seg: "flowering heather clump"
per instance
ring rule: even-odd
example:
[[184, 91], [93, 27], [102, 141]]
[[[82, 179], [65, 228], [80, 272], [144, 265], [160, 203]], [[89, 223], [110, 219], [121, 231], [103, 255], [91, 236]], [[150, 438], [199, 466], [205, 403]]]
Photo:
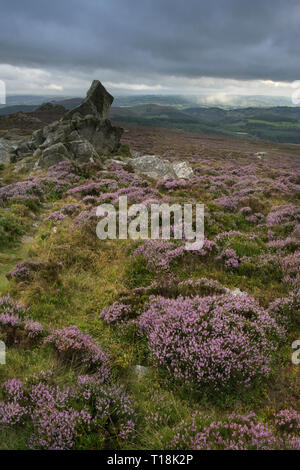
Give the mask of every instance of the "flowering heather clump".
[[137, 247], [133, 253], [133, 257], [136, 258], [140, 256], [146, 260], [148, 268], [155, 270], [169, 271], [170, 266], [171, 262], [176, 259], [184, 255], [186, 252], [185, 246], [181, 245], [177, 246], [173, 242], [164, 240], [152, 240], [148, 239], [142, 244]]
[[281, 250], [281, 253], [289, 252], [293, 252], [294, 251], [300, 247], [300, 240], [296, 238], [289, 236], [284, 239], [280, 239], [274, 240], [274, 239], [268, 242], [268, 247], [272, 249], [277, 252], [279, 251], [277, 250]]
[[109, 190], [116, 190], [118, 187], [117, 183], [114, 180], [110, 179], [102, 179], [101, 181], [95, 182], [89, 182], [86, 184], [70, 189], [67, 193], [68, 195], [91, 196], [95, 196], [99, 195], [103, 192], [107, 192]]
[[111, 306], [107, 307], [104, 308], [101, 312], [99, 316], [102, 319], [107, 323], [111, 324], [123, 322], [128, 320], [130, 315], [130, 308], [128, 305], [117, 302], [114, 302]]
[[0, 331], [5, 332], [6, 342], [9, 344], [15, 344], [21, 339], [20, 334], [21, 332], [30, 339], [35, 339], [41, 337], [44, 331], [43, 327], [41, 323], [30, 320], [27, 315], [28, 312], [26, 308], [21, 304], [12, 300], [9, 296], [0, 298]]
[[263, 222], [265, 218], [264, 215], [258, 212], [252, 215], [246, 216], [245, 219], [246, 220], [249, 222], [254, 223], [261, 223]]
[[101, 368], [102, 379], [105, 381], [109, 378], [109, 370], [108, 365], [109, 357], [102, 349], [95, 339], [86, 333], [82, 333], [76, 325], [70, 325], [70, 326], [54, 331], [52, 334], [45, 338], [44, 342], [47, 343], [52, 344], [58, 352], [71, 361], [76, 359], [83, 363], [90, 368]]
[[[281, 411], [275, 415], [275, 424], [283, 431], [289, 433], [294, 433], [299, 436], [300, 430], [300, 413], [295, 410], [291, 409], [286, 409]], [[300, 438], [299, 441], [300, 443]]]
[[31, 281], [37, 273], [41, 277], [51, 281], [57, 280], [59, 272], [62, 268], [62, 262], [42, 261], [26, 261], [17, 264], [15, 269], [11, 272], [6, 275], [9, 280], [13, 279], [17, 282], [26, 281]]
[[274, 206], [270, 212], [267, 217], [266, 222], [268, 226], [281, 225], [285, 223], [291, 222], [295, 222], [295, 223], [300, 221], [300, 207], [293, 205], [285, 205], [281, 206]]
[[204, 426], [197, 426], [195, 416], [191, 423], [181, 423], [178, 430], [170, 444], [170, 448], [175, 449], [204, 450], [264, 450], [287, 449], [300, 450], [300, 439], [288, 434], [282, 435], [271, 426], [259, 421], [255, 413], [252, 412], [247, 415], [241, 415], [234, 413], [223, 421], [213, 421], [209, 424]]
[[0, 297], [0, 313], [5, 313], [11, 315], [17, 315], [21, 317], [22, 318], [26, 315], [27, 311], [27, 310], [24, 306], [24, 305], [19, 302], [15, 301], [9, 296], [2, 296], [4, 297]]
[[152, 297], [145, 312], [140, 316], [139, 323], [141, 333], [145, 335], [148, 341], [148, 346], [154, 361], [164, 366], [175, 378], [192, 384], [198, 387], [206, 385], [216, 390], [236, 385], [249, 387], [255, 378], [268, 376], [272, 354], [276, 350], [278, 339], [283, 336], [283, 331], [268, 313], [263, 309], [249, 296], [232, 297], [230, 294], [221, 296], [168, 299], [161, 297]]
[[66, 217], [67, 216], [60, 211], [56, 211], [52, 213], [48, 216], [48, 217], [49, 220], [53, 220], [55, 222], [61, 221], [65, 219]]
[[281, 267], [284, 274], [284, 276], [283, 281], [287, 284], [295, 288], [298, 288], [300, 284], [300, 273], [299, 269], [300, 263], [300, 251], [298, 251], [293, 254], [287, 256], [281, 259]]
[[80, 209], [80, 204], [70, 203], [65, 205], [59, 210], [64, 214], [67, 215], [72, 215]]
[[217, 252], [219, 248], [216, 242], [211, 240], [205, 239], [204, 242], [203, 247], [196, 253], [199, 254], [201, 256], [211, 256]]
[[111, 436], [116, 436], [129, 442], [133, 440], [135, 436], [135, 412], [130, 398], [125, 391], [124, 387], [115, 384], [109, 385], [103, 385], [100, 378], [98, 376], [80, 376], [78, 379], [78, 392], [75, 391], [74, 396], [78, 398], [83, 397], [93, 404], [93, 413], [96, 425], [101, 424], [101, 428], [105, 426]]
[[96, 209], [95, 207], [89, 208], [89, 206], [87, 206], [86, 210], [81, 211], [74, 220], [72, 227], [74, 229], [78, 227], [82, 229], [83, 227], [86, 228], [91, 228], [95, 234], [95, 232], [97, 223], [98, 223], [99, 219], [96, 215]]
[[197, 279], [189, 279], [178, 283], [178, 287], [182, 295], [199, 295], [200, 293], [203, 295], [220, 294], [225, 293], [225, 288], [217, 281], [212, 279], [202, 278]]
[[235, 250], [233, 249], [228, 248], [224, 250], [223, 250], [219, 256], [216, 258], [222, 260], [223, 258], [225, 266], [229, 268], [237, 268], [239, 264], [239, 261], [238, 256]]
[[191, 183], [187, 181], [182, 179], [180, 180], [166, 180], [158, 181], [156, 185], [157, 188], [161, 189], [165, 189], [171, 191], [178, 189], [187, 188], [190, 184]]
[[158, 203], [159, 199], [159, 194], [158, 190], [148, 187], [140, 186], [136, 183], [128, 187], [123, 187], [113, 192], [100, 194], [99, 201], [101, 203], [105, 202], [106, 203], [118, 204], [120, 196], [127, 196], [128, 204], [135, 203], [142, 203], [146, 201], [150, 198], [155, 198]]
[[39, 336], [43, 333], [43, 327], [41, 323], [39, 322], [28, 319], [25, 319], [24, 324], [24, 330], [28, 333], [28, 337], [31, 338], [35, 338]]
[[28, 444], [30, 448], [55, 450], [72, 449], [79, 439], [87, 434], [96, 433], [98, 441], [105, 442], [116, 438], [131, 442], [135, 435], [135, 413], [130, 400], [123, 388], [115, 385], [104, 385], [98, 376], [79, 376], [77, 385], [62, 389], [51, 383], [51, 377], [41, 373], [40, 376], [30, 378], [24, 383], [19, 380], [13, 379], [2, 384], [3, 394], [5, 401], [0, 403], [0, 424], [8, 426], [19, 424], [31, 423], [33, 431]]
[[26, 180], [5, 186], [0, 189], [0, 205], [4, 205], [12, 201], [22, 201], [23, 203], [30, 200], [38, 202], [43, 198], [46, 189], [42, 182], [39, 179], [31, 177]]
[[300, 290], [290, 293], [289, 296], [282, 298], [278, 298], [271, 302], [268, 308], [269, 313], [275, 318], [277, 322], [287, 326], [295, 320], [299, 322], [300, 300]]

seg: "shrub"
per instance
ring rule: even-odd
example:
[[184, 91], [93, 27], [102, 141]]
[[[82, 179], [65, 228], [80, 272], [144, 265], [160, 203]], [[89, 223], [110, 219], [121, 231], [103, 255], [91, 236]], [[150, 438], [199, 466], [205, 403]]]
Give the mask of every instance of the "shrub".
[[33, 376], [24, 382], [14, 379], [5, 382], [2, 386], [5, 401], [0, 403], [0, 424], [7, 426], [30, 423], [33, 431], [28, 444], [29, 448], [55, 450], [70, 449], [80, 443], [80, 439], [92, 433], [97, 434], [97, 441], [103, 445], [107, 442], [115, 439], [130, 442], [135, 438], [135, 413], [130, 399], [123, 388], [115, 385], [104, 385], [98, 376], [80, 376], [75, 386], [62, 389], [51, 382], [51, 374], [42, 373], [38, 376]]
[[123, 322], [129, 319], [130, 313], [130, 308], [128, 305], [117, 302], [114, 302], [111, 306], [104, 308], [99, 315], [101, 319], [102, 319], [107, 323], [111, 324]]
[[45, 338], [44, 342], [47, 343], [52, 344], [59, 353], [66, 359], [72, 362], [77, 360], [86, 365], [86, 367], [101, 370], [101, 374], [103, 381], [107, 381], [110, 373], [108, 366], [109, 357], [102, 349], [95, 339], [86, 333], [82, 333], [76, 325], [71, 325], [55, 331], [52, 334]]
[[255, 413], [252, 412], [247, 415], [242, 415], [233, 413], [226, 419], [222, 421], [213, 421], [206, 425], [202, 426], [197, 423], [197, 417], [194, 417], [190, 423], [182, 422], [179, 426], [169, 447], [173, 449], [206, 450], [249, 450], [300, 449], [300, 439], [290, 434], [281, 435], [271, 426], [259, 421]]
[[27, 315], [28, 311], [21, 303], [13, 301], [9, 296], [0, 297], [0, 330], [4, 332], [6, 339], [7, 345], [15, 344], [21, 341], [24, 336], [32, 340], [36, 339], [42, 336], [44, 331], [42, 324], [31, 320]]
[[139, 322], [140, 332], [146, 336], [151, 355], [155, 362], [162, 365], [177, 379], [192, 384], [197, 387], [208, 386], [215, 390], [238, 386], [250, 386], [253, 379], [268, 376], [272, 354], [276, 349], [278, 339], [283, 336], [283, 331], [266, 311], [259, 306], [252, 298], [247, 295], [236, 297], [229, 295], [220, 296], [168, 299], [161, 297], [152, 297], [145, 312], [140, 317]]
[[59, 273], [62, 268], [62, 262], [44, 261], [26, 261], [17, 264], [14, 270], [6, 275], [9, 280], [13, 279], [17, 282], [30, 282], [37, 274], [41, 278], [50, 282], [54, 282], [59, 280]]
[[9, 246], [17, 240], [21, 235], [25, 233], [26, 227], [23, 220], [15, 215], [8, 212], [0, 211], [0, 248], [4, 247]]

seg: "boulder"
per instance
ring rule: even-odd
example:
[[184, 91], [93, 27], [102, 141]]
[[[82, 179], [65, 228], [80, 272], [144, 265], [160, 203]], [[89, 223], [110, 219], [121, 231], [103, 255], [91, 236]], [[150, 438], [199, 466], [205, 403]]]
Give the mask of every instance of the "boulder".
[[168, 160], [167, 160], [155, 155], [146, 155], [133, 158], [130, 162], [136, 172], [157, 180], [176, 179], [189, 178], [193, 175], [193, 171], [187, 162], [180, 162], [172, 163]]
[[254, 155], [259, 159], [263, 159], [267, 156], [267, 152], [261, 151], [260, 152], [256, 152]]
[[159, 179], [175, 179], [176, 175], [171, 162], [160, 157], [155, 155], [145, 155], [140, 157], [134, 158], [131, 163], [136, 172], [140, 173], [150, 178], [158, 180]]

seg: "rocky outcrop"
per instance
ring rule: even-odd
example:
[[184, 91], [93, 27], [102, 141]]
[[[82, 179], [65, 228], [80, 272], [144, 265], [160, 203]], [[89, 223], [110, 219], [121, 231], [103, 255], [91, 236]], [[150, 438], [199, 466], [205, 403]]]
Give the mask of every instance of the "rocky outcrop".
[[12, 153], [11, 157], [11, 161], [15, 162], [19, 160], [33, 155], [39, 158], [39, 166], [49, 166], [63, 159], [68, 160], [88, 161], [98, 159], [105, 155], [117, 153], [120, 147], [120, 140], [123, 129], [113, 126], [107, 117], [113, 98], [105, 89], [99, 81], [95, 80], [92, 84], [85, 99], [79, 106], [66, 113], [63, 118], [44, 127], [34, 132], [29, 139], [21, 141], [17, 147]]
[[155, 155], [143, 155], [132, 159], [130, 162], [136, 172], [156, 180], [177, 179], [187, 179], [193, 176], [193, 171], [187, 162], [175, 162], [173, 163], [167, 160]]

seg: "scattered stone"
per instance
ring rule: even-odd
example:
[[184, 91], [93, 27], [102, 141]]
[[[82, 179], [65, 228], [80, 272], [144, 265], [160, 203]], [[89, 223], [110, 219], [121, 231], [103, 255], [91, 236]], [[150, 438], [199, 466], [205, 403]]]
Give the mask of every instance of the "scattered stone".
[[24, 243], [30, 243], [34, 241], [34, 237], [26, 235], [25, 235], [21, 238], [21, 242]]
[[266, 157], [267, 156], [267, 152], [260, 151], [262, 152], [257, 152], [254, 154], [258, 159], [262, 159]]
[[225, 290], [229, 295], [230, 293], [233, 297], [237, 297], [245, 295], [246, 293], [242, 291], [238, 288], [233, 289], [227, 288], [225, 286]]
[[139, 365], [135, 365], [134, 367], [133, 365], [133, 371], [134, 375], [138, 378], [141, 378], [148, 374], [150, 368]]

